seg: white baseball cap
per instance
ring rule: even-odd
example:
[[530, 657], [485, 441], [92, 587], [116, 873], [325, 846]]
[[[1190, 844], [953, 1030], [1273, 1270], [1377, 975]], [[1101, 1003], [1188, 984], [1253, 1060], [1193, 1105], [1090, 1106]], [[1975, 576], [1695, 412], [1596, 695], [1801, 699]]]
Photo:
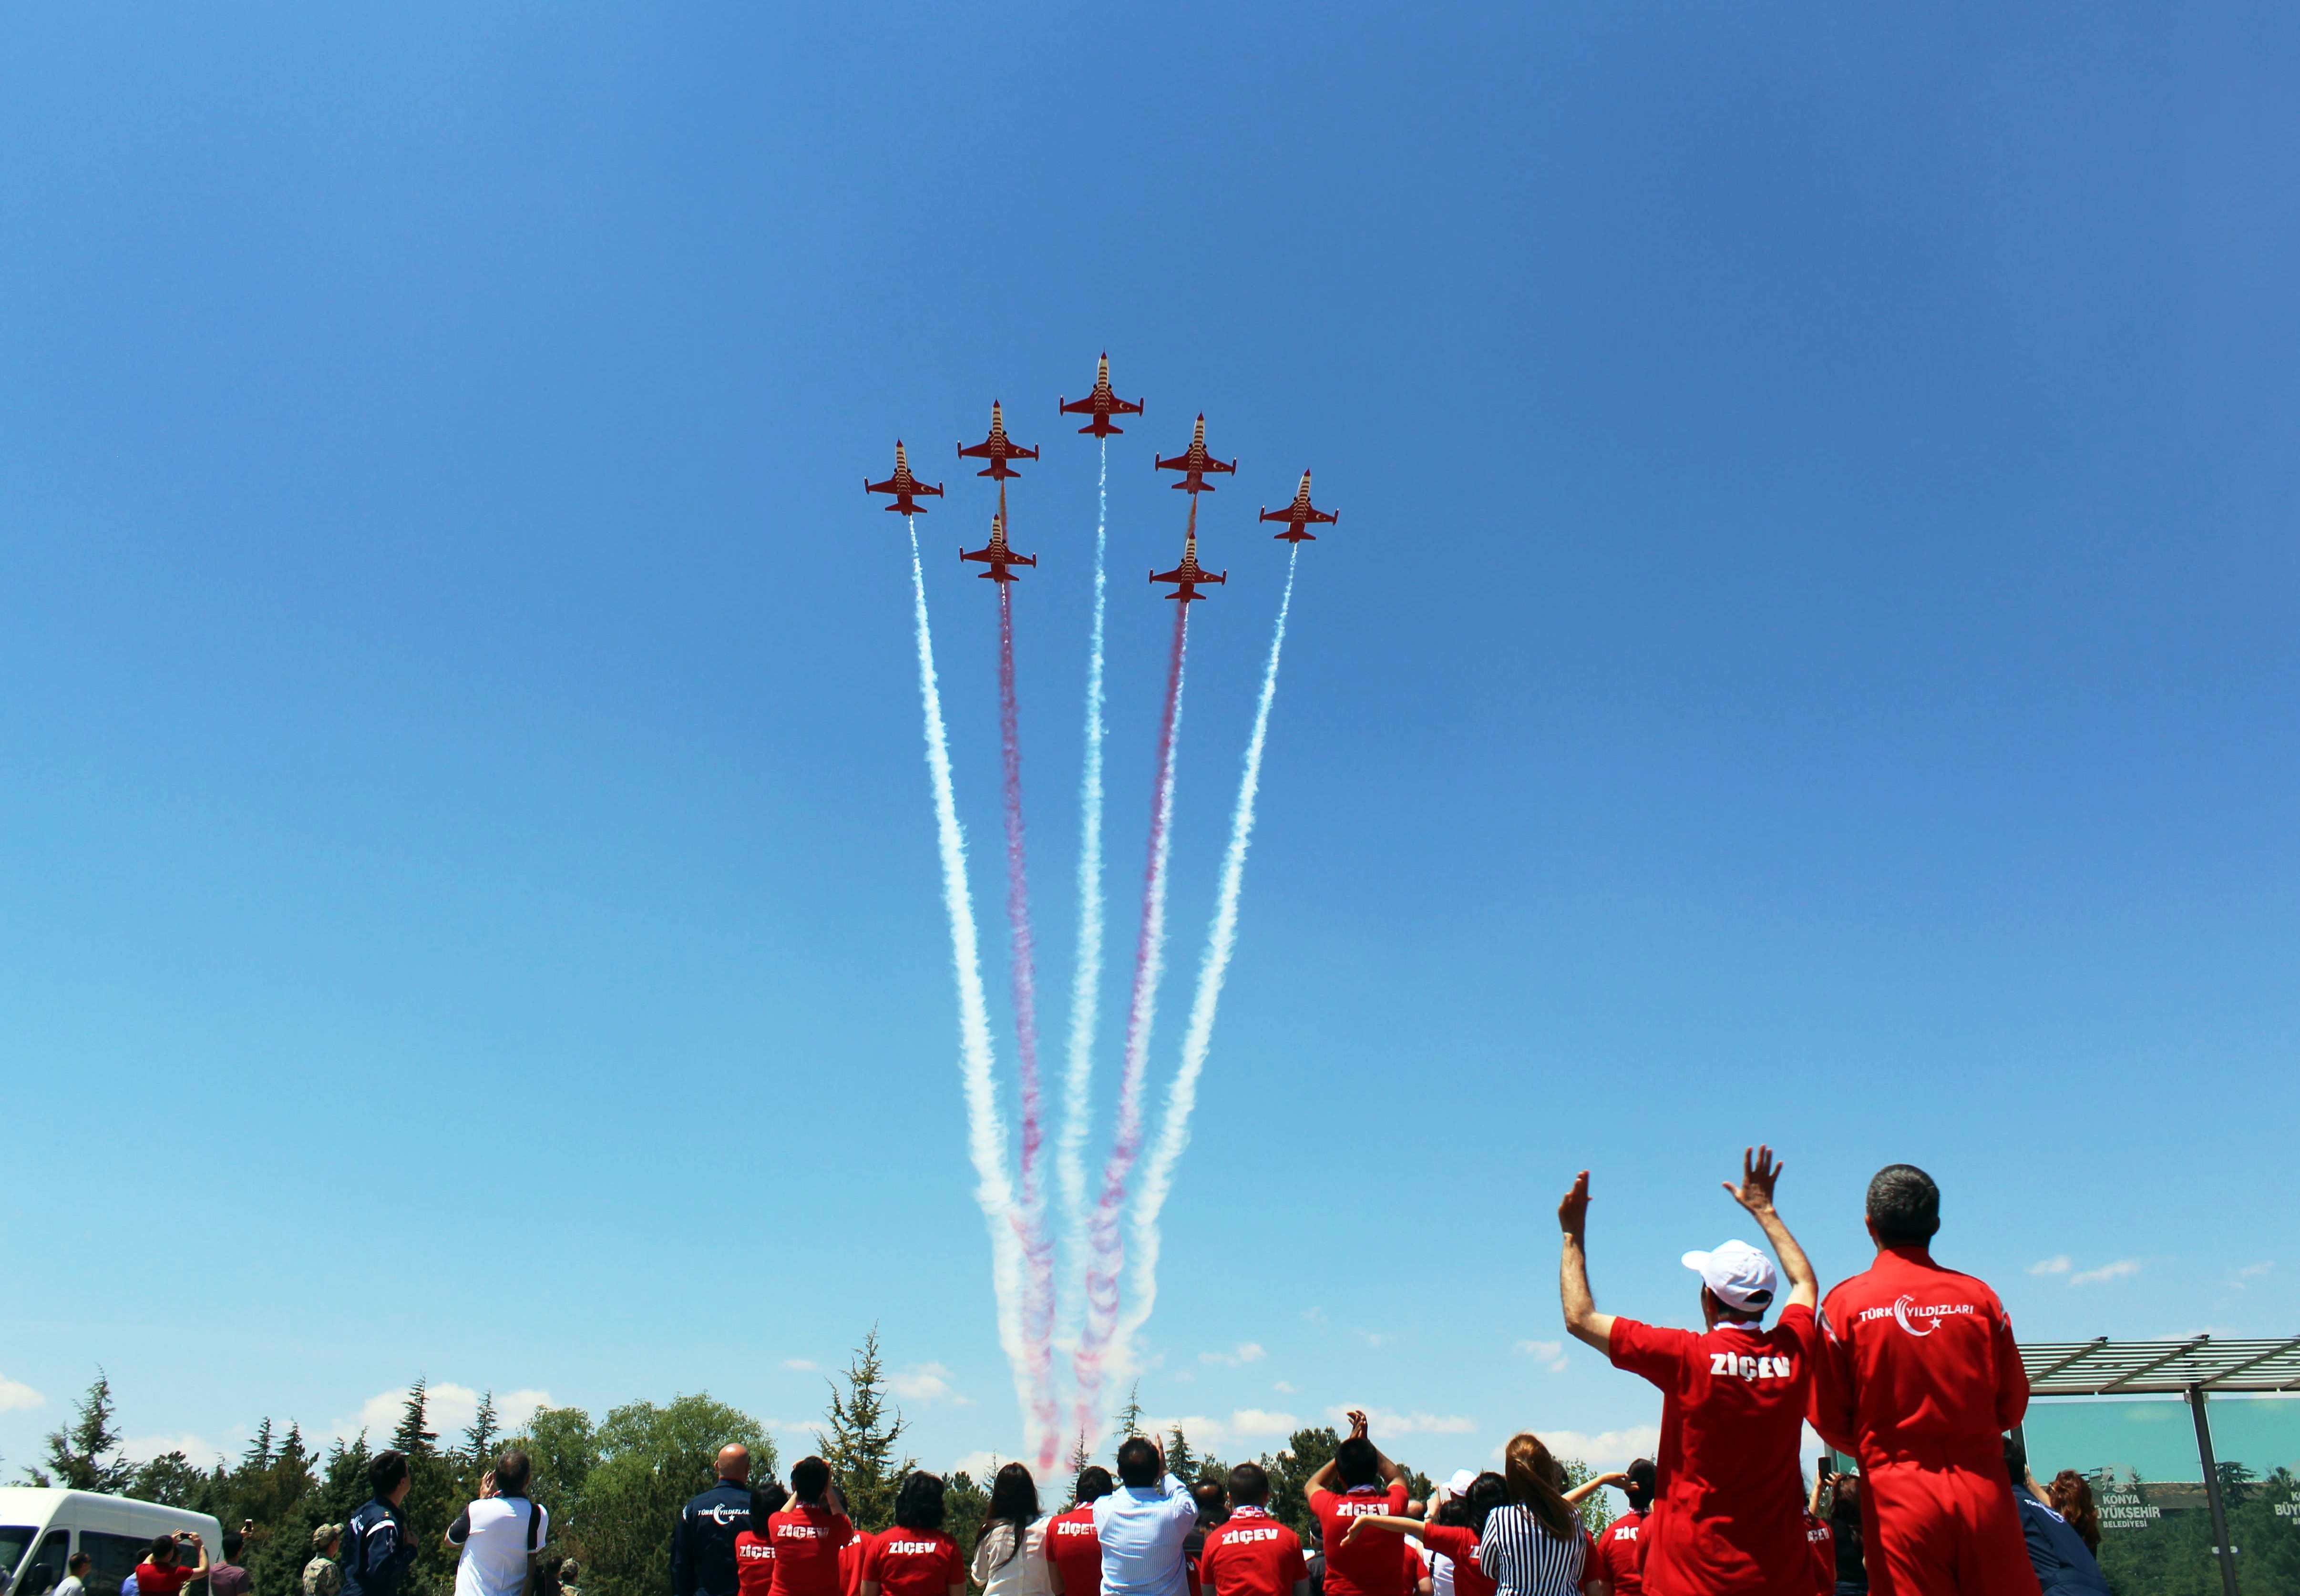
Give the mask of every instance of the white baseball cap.
[[1467, 1491], [1478, 1476], [1474, 1471], [1464, 1468], [1456, 1470], [1442, 1488], [1443, 1496], [1447, 1499], [1454, 1499], [1465, 1496]]
[[1681, 1259], [1685, 1267], [1699, 1274], [1707, 1288], [1729, 1308], [1746, 1312], [1760, 1311], [1772, 1303], [1778, 1288], [1778, 1276], [1772, 1262], [1763, 1252], [1739, 1240], [1729, 1240], [1710, 1251], [1688, 1251]]

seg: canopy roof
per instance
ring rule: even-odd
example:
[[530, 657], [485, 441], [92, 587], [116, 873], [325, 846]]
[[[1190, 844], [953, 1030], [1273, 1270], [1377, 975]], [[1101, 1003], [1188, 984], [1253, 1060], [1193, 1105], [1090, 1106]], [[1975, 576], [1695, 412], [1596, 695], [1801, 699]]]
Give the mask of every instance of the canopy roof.
[[2084, 1342], [2026, 1343], [2019, 1349], [2036, 1396], [2184, 1393], [2195, 1386], [2213, 1392], [2266, 1392], [2300, 1391], [2300, 1340], [2216, 1339], [2202, 1334], [2187, 1339], [2166, 1341], [2115, 1341], [2104, 1336]]

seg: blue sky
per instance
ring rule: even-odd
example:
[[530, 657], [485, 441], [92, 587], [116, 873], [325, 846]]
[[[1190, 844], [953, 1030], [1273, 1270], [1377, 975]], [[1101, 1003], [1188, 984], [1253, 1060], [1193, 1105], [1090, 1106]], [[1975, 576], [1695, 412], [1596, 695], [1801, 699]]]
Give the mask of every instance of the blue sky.
[[[1112, 449], [1110, 883], [1119, 952], [1140, 856], [1165, 611], [1133, 574], [1179, 552], [1180, 507], [1150, 468], [1199, 411], [1241, 473], [1206, 503], [1205, 558], [1232, 581], [1195, 616], [1175, 851], [1173, 968], [1193, 968], [1284, 557], [1249, 521], [1310, 466], [1342, 524], [1304, 553], [1236, 964], [1168, 1234], [1142, 1400], [1234, 1455], [1348, 1402], [1373, 1406], [1409, 1461], [1451, 1469], [1529, 1425], [1611, 1461], [1658, 1415], [1643, 1386], [1555, 1343], [1554, 1201], [1589, 1166], [1600, 1304], [1667, 1321], [1694, 1309], [1679, 1252], [1745, 1229], [1714, 1185], [1761, 1136], [1787, 1151], [1786, 1211], [1830, 1279], [1861, 1267], [1860, 1190], [1879, 1162], [1920, 1161], [1949, 1193], [1943, 1256], [1998, 1282], [2024, 1334], [2291, 1334], [2300, 745], [2293, 516], [2299, 23], [2279, 8], [1168, 7], [1156, 14], [1021, 4], [987, 18], [932, 7], [21, 8], [0, 72], [0, 1021], [12, 1143], [0, 1209], [0, 1458], [24, 1462], [101, 1362], [136, 1435], [234, 1447], [264, 1413], [334, 1431], [414, 1376], [592, 1407], [701, 1388], [785, 1424], [821, 1412], [821, 1376], [876, 1321], [929, 1462], [1018, 1444], [967, 1166], [899, 526], [858, 491], [901, 435], [951, 493], [921, 524], [979, 904], [995, 925], [996, 736], [990, 603], [952, 556], [987, 530], [991, 498], [948, 454], [1003, 397], [1016, 437], [1046, 450], [1015, 493], [1020, 669], [1045, 988], [1066, 989], [1094, 453], [1052, 413], [1103, 349], [1149, 411]], [[1186, 993], [1168, 985], [1157, 1068], [1171, 1068]]]

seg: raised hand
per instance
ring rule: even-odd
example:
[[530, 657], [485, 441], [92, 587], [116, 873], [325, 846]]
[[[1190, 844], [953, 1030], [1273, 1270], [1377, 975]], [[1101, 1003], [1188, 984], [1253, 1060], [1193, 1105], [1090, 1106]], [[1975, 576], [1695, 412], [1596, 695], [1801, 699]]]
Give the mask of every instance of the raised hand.
[[1558, 1215], [1562, 1230], [1566, 1235], [1579, 1239], [1585, 1234], [1587, 1212], [1590, 1200], [1588, 1171], [1585, 1169], [1578, 1174], [1572, 1186], [1559, 1205]]
[[1351, 1425], [1350, 1438], [1362, 1440], [1367, 1436], [1369, 1426], [1368, 1416], [1363, 1410], [1350, 1409], [1346, 1416]]
[[1754, 1215], [1772, 1209], [1776, 1184], [1785, 1169], [1785, 1162], [1777, 1162], [1769, 1146], [1762, 1145], [1754, 1150], [1745, 1150], [1744, 1177], [1738, 1188], [1731, 1181], [1721, 1183], [1725, 1190], [1738, 1203]]

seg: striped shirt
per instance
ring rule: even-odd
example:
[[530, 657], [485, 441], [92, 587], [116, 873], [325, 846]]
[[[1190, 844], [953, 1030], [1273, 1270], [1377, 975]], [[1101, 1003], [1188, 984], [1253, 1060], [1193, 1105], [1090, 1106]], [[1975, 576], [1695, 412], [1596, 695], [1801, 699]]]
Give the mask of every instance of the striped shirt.
[[1583, 1580], [1588, 1545], [1587, 1534], [1578, 1533], [1569, 1541], [1554, 1536], [1529, 1509], [1512, 1503], [1496, 1508], [1488, 1517], [1479, 1544], [1478, 1561], [1486, 1575], [1496, 1582], [1499, 1596], [1575, 1596]]

